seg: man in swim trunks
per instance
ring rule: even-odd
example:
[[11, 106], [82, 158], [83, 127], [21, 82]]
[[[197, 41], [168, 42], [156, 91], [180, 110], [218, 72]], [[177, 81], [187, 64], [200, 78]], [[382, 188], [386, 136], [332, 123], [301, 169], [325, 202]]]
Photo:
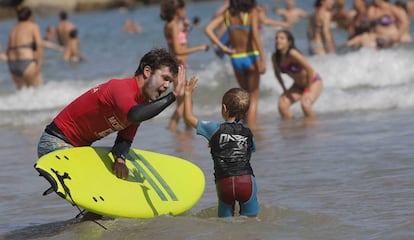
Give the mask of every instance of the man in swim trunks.
[[251, 154], [256, 150], [253, 135], [250, 129], [244, 126], [242, 120], [245, 116], [249, 108], [250, 102], [250, 97], [247, 91], [240, 88], [232, 88], [225, 93], [222, 99], [222, 116], [225, 122], [220, 124], [215, 122], [198, 120], [194, 115], [192, 109], [192, 95], [197, 83], [198, 79], [195, 76], [186, 83], [184, 98], [185, 105], [184, 118], [192, 127], [197, 129], [197, 134], [205, 137], [209, 142], [211, 155], [214, 162], [214, 172], [218, 201], [218, 217], [234, 217], [235, 203], [238, 202], [240, 207], [240, 215], [250, 217], [256, 218], [259, 211], [259, 205], [257, 199], [257, 190], [255, 177], [250, 162]]
[[[164, 49], [153, 49], [143, 56], [133, 77], [124, 79], [112, 79], [85, 92], [62, 110], [45, 129], [38, 144], [38, 156], [40, 157], [55, 150], [74, 147], [89, 146], [94, 142], [116, 131], [117, 137], [111, 151], [115, 159], [113, 170], [117, 178], [128, 179], [128, 169], [125, 164], [125, 160], [140, 123], [154, 117], [175, 101], [176, 96], [182, 95], [185, 82], [185, 69], [179, 65], [176, 59]], [[174, 82], [174, 90], [160, 99], [161, 94], [169, 88], [171, 82]]]
[[12, 29], [9, 35], [7, 54], [9, 69], [13, 79], [15, 82], [18, 89], [22, 89], [24, 87], [34, 87], [42, 85], [43, 82], [41, 72], [43, 60], [43, 46], [40, 28], [37, 24], [32, 21], [32, 12], [30, 8], [26, 7], [17, 7], [17, 14], [18, 22]]

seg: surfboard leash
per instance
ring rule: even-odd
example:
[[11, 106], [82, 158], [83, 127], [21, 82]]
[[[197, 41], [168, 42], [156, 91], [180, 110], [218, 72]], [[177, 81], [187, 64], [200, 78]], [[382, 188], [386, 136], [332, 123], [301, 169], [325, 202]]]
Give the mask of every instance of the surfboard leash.
[[[58, 174], [58, 172], [52, 168], [52, 172], [54, 172], [57, 178], [61, 184], [64, 190], [66, 195], [70, 198], [72, 202], [72, 206], [76, 207], [79, 212], [75, 217], [75, 219], [77, 219], [81, 216], [84, 217], [85, 215], [85, 209], [83, 210], [78, 206], [72, 197], [72, 196], [69, 189], [64, 182], [64, 179], [72, 179], [66, 171], [63, 175]], [[97, 221], [98, 220], [92, 219], [92, 221], [101, 227], [105, 230], [107, 230], [107, 227]]]

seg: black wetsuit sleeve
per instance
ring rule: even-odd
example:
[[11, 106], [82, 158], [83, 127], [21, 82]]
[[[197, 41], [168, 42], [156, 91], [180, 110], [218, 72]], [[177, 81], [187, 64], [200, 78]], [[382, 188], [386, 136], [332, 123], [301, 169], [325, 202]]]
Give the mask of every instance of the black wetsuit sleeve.
[[124, 159], [125, 160], [131, 146], [132, 142], [123, 138], [118, 135], [115, 141], [115, 143], [111, 151], [115, 159], [120, 158]]
[[127, 115], [128, 121], [132, 122], [133, 123], [139, 123], [152, 118], [159, 114], [161, 112], [172, 103], [174, 102], [176, 98], [174, 94], [171, 91], [170, 93], [163, 97], [151, 102], [137, 105], [133, 107], [129, 110]]

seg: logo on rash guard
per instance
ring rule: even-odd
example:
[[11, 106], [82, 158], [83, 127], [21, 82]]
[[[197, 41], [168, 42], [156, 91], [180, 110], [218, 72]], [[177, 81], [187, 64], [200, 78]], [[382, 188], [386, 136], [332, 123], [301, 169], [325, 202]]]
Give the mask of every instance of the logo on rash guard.
[[98, 133], [95, 134], [100, 138], [102, 138], [112, 133], [113, 132], [115, 131], [110, 128], [107, 129]]
[[110, 116], [112, 117], [107, 118], [108, 123], [111, 125], [111, 128], [106, 129], [96, 134], [98, 137], [102, 138], [110, 134], [115, 131], [119, 131], [125, 128], [119, 123], [115, 116]]
[[227, 143], [232, 142], [236, 142], [238, 147], [239, 148], [233, 150], [241, 150], [246, 149], [247, 145], [247, 137], [240, 135], [220, 134], [219, 144], [221, 148], [225, 146]]
[[123, 129], [122, 125], [119, 122], [116, 118], [115, 116], [112, 116], [108, 118], [108, 121], [111, 125], [114, 130], [118, 131]]

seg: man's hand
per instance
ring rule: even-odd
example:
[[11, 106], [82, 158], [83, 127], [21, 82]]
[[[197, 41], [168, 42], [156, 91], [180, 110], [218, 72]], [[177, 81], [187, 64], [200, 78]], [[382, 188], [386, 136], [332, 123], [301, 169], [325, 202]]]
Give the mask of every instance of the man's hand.
[[185, 94], [184, 93], [186, 78], [186, 70], [184, 66], [180, 64], [177, 77], [175, 81], [174, 82], [174, 88], [173, 92], [176, 97], [181, 97]]
[[126, 161], [121, 158], [117, 158], [114, 163], [113, 166], [113, 171], [117, 177], [124, 180], [128, 178], [129, 172], [129, 171], [125, 163], [125, 162]]

